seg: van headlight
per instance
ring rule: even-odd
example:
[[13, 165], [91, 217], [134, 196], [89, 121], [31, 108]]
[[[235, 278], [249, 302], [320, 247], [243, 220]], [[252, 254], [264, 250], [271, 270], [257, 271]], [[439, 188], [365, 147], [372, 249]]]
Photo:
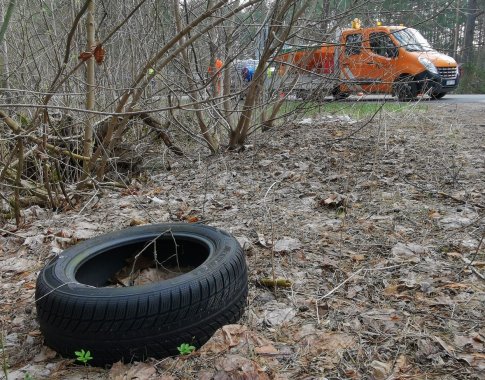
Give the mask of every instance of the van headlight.
[[419, 62], [430, 72], [434, 74], [438, 74], [438, 71], [435, 65], [427, 58], [423, 57], [419, 57]]

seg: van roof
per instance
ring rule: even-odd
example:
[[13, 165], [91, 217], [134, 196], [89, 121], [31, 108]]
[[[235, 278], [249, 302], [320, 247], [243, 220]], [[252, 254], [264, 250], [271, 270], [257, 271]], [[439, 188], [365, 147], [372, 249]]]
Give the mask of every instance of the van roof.
[[351, 28], [349, 28], [343, 29], [343, 32], [357, 31], [370, 30], [368, 29], [377, 30], [388, 30], [395, 31], [404, 29], [408, 29], [410, 28], [402, 25], [397, 26], [397, 25], [386, 26], [384, 25], [376, 26], [378, 25], [375, 26], [363, 27], [359, 29]]

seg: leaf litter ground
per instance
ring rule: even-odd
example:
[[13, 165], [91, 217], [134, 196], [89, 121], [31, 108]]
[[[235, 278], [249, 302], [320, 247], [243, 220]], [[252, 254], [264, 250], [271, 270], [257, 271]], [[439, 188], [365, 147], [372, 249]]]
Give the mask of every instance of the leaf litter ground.
[[[0, 230], [1, 317], [2, 355], [9, 364], [9, 379], [23, 379], [28, 372], [33, 378], [94, 379], [255, 379], [485, 379], [485, 159], [485, 111], [477, 105], [453, 105], [435, 103], [423, 107], [414, 105], [404, 113], [381, 113], [371, 122], [322, 114], [256, 136], [242, 152], [234, 152], [199, 160], [171, 158], [170, 171], [151, 172], [147, 182], [133, 182], [129, 190], [87, 194], [76, 210], [53, 214], [35, 206], [23, 211], [24, 226], [17, 230], [10, 220]], [[34, 292], [36, 275], [49, 258], [78, 241], [135, 224], [168, 221], [204, 222], [231, 232], [245, 249], [250, 272], [250, 291], [246, 313], [238, 324], [222, 327], [208, 343], [188, 356], [125, 365], [118, 363], [108, 370], [76, 366], [45, 347], [35, 319]], [[272, 288], [273, 278], [281, 287]]]

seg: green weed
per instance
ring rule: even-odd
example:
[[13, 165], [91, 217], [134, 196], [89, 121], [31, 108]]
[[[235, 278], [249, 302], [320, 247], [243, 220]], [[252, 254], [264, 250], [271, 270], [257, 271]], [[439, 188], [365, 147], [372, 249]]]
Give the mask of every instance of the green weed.
[[182, 343], [178, 348], [177, 346], [178, 352], [179, 350], [180, 355], [187, 355], [193, 352], [196, 348], [188, 343]]
[[86, 351], [83, 349], [79, 350], [81, 351], [75, 351], [76, 359], [76, 361], [82, 362], [86, 367], [88, 362], [94, 358], [91, 355], [90, 350]]

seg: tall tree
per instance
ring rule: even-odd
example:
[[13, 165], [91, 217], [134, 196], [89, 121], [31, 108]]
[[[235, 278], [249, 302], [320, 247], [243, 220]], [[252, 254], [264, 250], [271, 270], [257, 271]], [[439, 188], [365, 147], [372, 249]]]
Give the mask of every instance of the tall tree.
[[463, 51], [462, 57], [463, 63], [468, 64], [472, 62], [473, 56], [473, 46], [475, 31], [476, 22], [477, 18], [481, 12], [480, 11], [477, 5], [477, 0], [468, 0], [466, 11], [466, 18], [464, 38]]
[[4, 87], [6, 89], [6, 99], [8, 103], [10, 99], [8, 89], [9, 82], [8, 80], [9, 74], [8, 51], [7, 43], [4, 37], [7, 31], [10, 20], [12, 16], [15, 5], [15, 0], [10, 0], [7, 8], [4, 14], [4, 8], [0, 9], [0, 21], [2, 22], [0, 26], [0, 87]]

